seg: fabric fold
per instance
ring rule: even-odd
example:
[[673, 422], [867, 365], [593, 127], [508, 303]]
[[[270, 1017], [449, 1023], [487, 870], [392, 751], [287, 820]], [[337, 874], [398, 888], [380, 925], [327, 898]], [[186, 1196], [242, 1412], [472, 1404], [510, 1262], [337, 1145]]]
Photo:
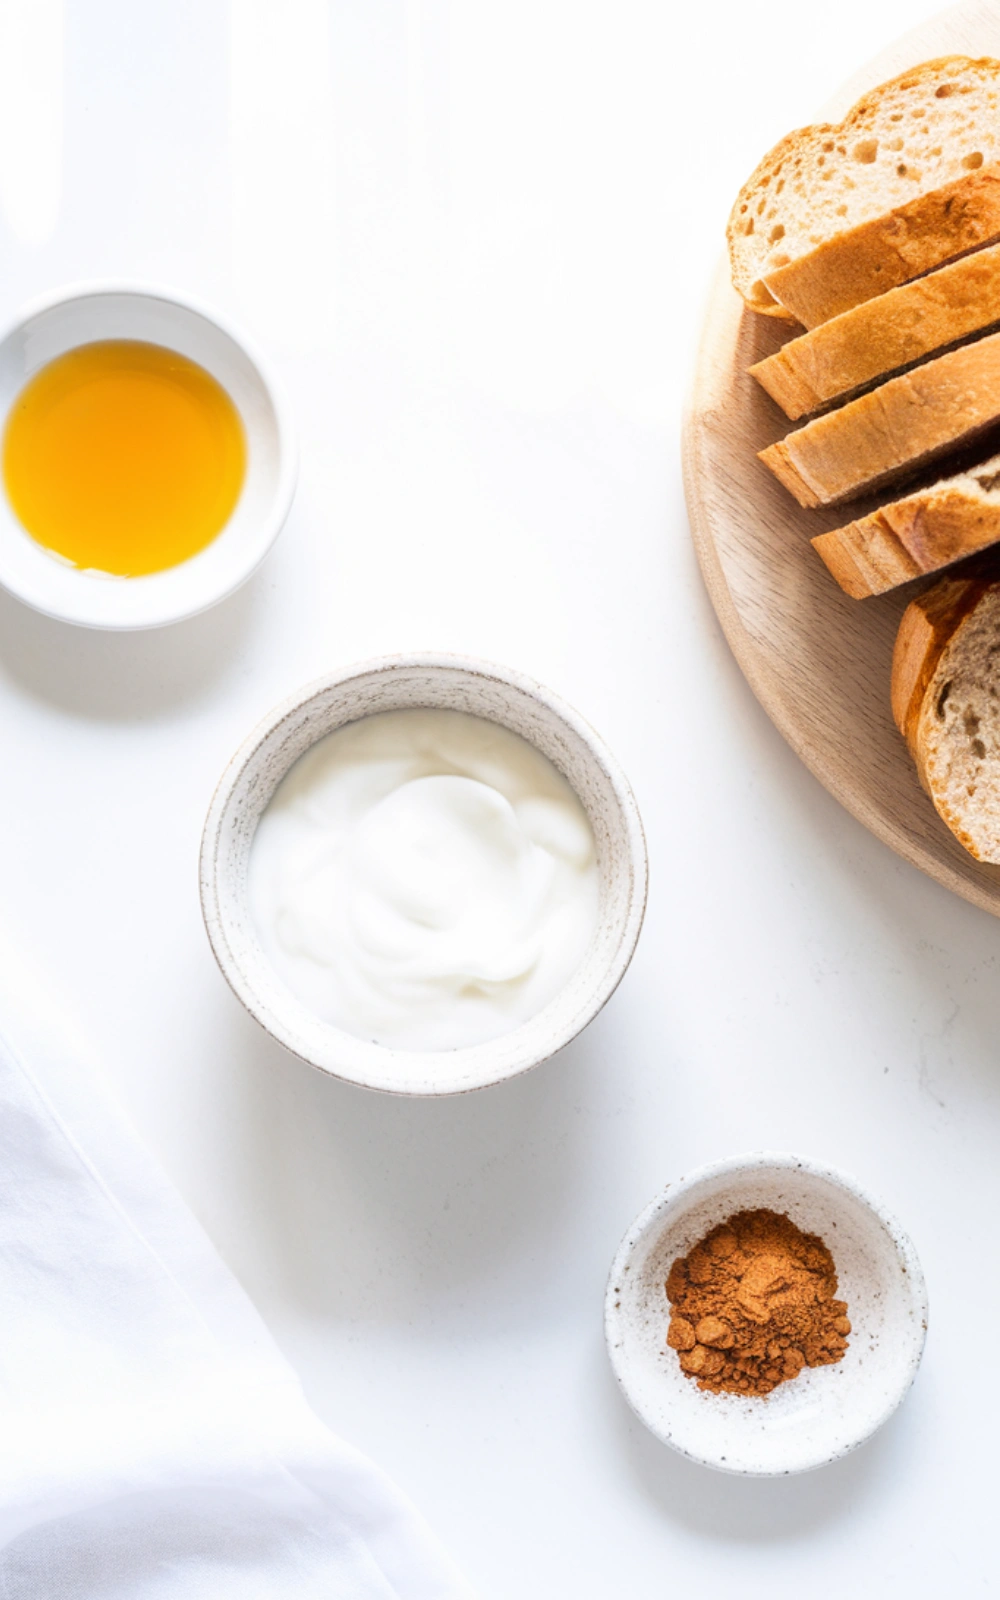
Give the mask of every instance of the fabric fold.
[[317, 1420], [261, 1320], [182, 1201], [107, 1096], [82, 1044], [63, 1034], [51, 996], [6, 940], [0, 940], [0, 1410], [0, 1595], [5, 1600], [288, 1600], [314, 1596], [335, 1600], [470, 1600], [471, 1591], [405, 1497], [365, 1458], [336, 1438]]

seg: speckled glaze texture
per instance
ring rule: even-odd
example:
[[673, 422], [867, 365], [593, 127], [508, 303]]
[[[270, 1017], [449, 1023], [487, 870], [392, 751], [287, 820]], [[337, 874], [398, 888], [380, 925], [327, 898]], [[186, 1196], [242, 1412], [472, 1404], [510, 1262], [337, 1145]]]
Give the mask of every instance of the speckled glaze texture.
[[[525, 676], [475, 659], [430, 654], [391, 657], [365, 663], [310, 685], [278, 707], [250, 736], [222, 776], [206, 821], [201, 853], [201, 898], [206, 927], [219, 966], [239, 999], [267, 1032], [310, 1065], [362, 1086], [400, 1094], [433, 1095], [457, 1093], [494, 1084], [533, 1067], [563, 1047], [591, 1021], [617, 987], [631, 959], [643, 920], [647, 883], [646, 851], [639, 812], [627, 780], [598, 736], [569, 706]], [[600, 883], [600, 921], [582, 963], [564, 989], [535, 1017], [507, 1035], [472, 1047], [446, 1052], [402, 1052], [356, 1038], [312, 1016], [277, 977], [259, 946], [248, 905], [247, 882], [250, 848], [259, 818], [290, 767], [316, 741], [345, 724], [374, 713], [413, 707], [453, 708], [502, 724], [535, 745], [568, 780], [584, 806], [595, 836]]]
[[[764, 1153], [738, 1157], [701, 1169], [669, 1186], [637, 1219], [621, 1244], [613, 1265], [605, 1300], [605, 1330], [612, 1365], [629, 1405], [656, 1436], [692, 1460], [730, 1473], [771, 1476], [808, 1470], [836, 1460], [867, 1440], [892, 1414], [911, 1385], [921, 1358], [927, 1329], [927, 1294], [914, 1246], [896, 1222], [848, 1176], [790, 1155]], [[669, 1310], [664, 1285], [671, 1264], [735, 1211], [760, 1207], [787, 1214], [802, 1230], [820, 1235], [832, 1253], [839, 1277], [838, 1297], [847, 1301], [852, 1328], [847, 1353], [839, 1364], [809, 1369], [763, 1398], [704, 1393], [681, 1371], [676, 1352], [666, 1347]]]

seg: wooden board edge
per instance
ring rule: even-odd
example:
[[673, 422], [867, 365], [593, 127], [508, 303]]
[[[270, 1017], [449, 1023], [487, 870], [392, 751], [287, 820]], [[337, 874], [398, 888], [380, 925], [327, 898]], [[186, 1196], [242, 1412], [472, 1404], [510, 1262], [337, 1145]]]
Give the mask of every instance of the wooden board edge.
[[876, 812], [851, 780], [850, 768], [832, 760], [826, 748], [803, 737], [787, 713], [782, 684], [761, 658], [741, 622], [715, 546], [709, 513], [699, 488], [704, 475], [699, 456], [699, 436], [714, 405], [714, 368], [707, 356], [709, 341], [717, 346], [719, 324], [743, 313], [729, 280], [728, 261], [722, 257], [708, 299], [697, 361], [682, 417], [681, 455], [684, 493], [695, 552], [706, 589], [724, 635], [746, 681], [772, 723], [813, 776], [842, 806], [894, 853], [950, 891], [993, 916], [1000, 917], [1000, 884], [993, 894], [963, 876]]

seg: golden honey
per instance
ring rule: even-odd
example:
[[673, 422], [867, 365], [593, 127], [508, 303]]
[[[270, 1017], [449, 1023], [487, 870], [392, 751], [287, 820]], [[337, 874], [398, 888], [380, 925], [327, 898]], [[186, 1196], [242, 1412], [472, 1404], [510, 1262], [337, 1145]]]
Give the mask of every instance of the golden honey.
[[223, 387], [198, 364], [164, 347], [140, 341], [108, 340], [80, 346], [52, 360], [30, 379], [11, 408], [3, 441], [3, 481], [9, 501], [23, 526], [41, 546], [78, 568], [129, 577], [158, 572], [177, 565], [205, 548], [222, 530], [236, 506], [246, 471], [246, 442], [240, 415]]

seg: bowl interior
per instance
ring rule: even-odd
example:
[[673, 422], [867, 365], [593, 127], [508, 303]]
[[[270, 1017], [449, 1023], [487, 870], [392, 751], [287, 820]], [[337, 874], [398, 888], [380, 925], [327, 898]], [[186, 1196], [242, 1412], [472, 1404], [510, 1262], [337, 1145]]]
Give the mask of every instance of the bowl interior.
[[105, 339], [142, 340], [171, 348], [200, 364], [226, 389], [240, 414], [247, 436], [247, 472], [241, 496], [227, 525], [207, 548], [187, 561], [161, 573], [126, 579], [80, 571], [46, 553], [21, 526], [5, 496], [0, 493], [0, 581], [21, 599], [47, 614], [85, 625], [113, 628], [152, 626], [192, 614], [228, 594], [254, 570], [280, 528], [291, 496], [289, 452], [271, 390], [255, 362], [232, 336], [200, 311], [158, 294], [121, 289], [80, 293], [31, 312], [0, 343], [0, 430], [17, 395], [38, 368], [75, 346]]
[[[910, 1385], [921, 1355], [926, 1328], [926, 1301], [920, 1265], [905, 1234], [845, 1177], [785, 1158], [762, 1158], [752, 1166], [733, 1169], [728, 1163], [671, 1189], [640, 1218], [620, 1250], [609, 1285], [606, 1323], [611, 1360], [630, 1405], [660, 1438], [696, 1461], [736, 1473], [771, 1475], [806, 1470], [841, 1456], [869, 1437], [894, 1410]], [[784, 1213], [803, 1230], [820, 1235], [833, 1255], [839, 1278], [838, 1297], [847, 1301], [852, 1332], [845, 1357], [835, 1365], [807, 1369], [763, 1399], [705, 1393], [681, 1371], [676, 1352], [665, 1347], [669, 1313], [664, 1284], [671, 1264], [735, 1211], [760, 1207]]]
[[[401, 1093], [452, 1093], [485, 1086], [529, 1068], [554, 1053], [590, 1021], [616, 987], [635, 948], [645, 903], [646, 869], [641, 823], [628, 785], [595, 735], [567, 708], [558, 706], [536, 687], [476, 663], [418, 660], [377, 664], [321, 685], [276, 713], [238, 754], [221, 783], [208, 818], [202, 855], [202, 898], [209, 935], [225, 976], [248, 1009], [277, 1040], [311, 1064], [364, 1086]], [[569, 781], [585, 808], [595, 835], [600, 886], [599, 924], [583, 962], [561, 992], [536, 1017], [499, 1039], [452, 1052], [397, 1051], [354, 1037], [318, 1019], [303, 1006], [273, 971], [257, 939], [247, 897], [248, 858], [258, 819], [290, 766], [319, 738], [364, 715], [409, 707], [437, 707], [464, 711], [503, 724], [538, 747]]]

